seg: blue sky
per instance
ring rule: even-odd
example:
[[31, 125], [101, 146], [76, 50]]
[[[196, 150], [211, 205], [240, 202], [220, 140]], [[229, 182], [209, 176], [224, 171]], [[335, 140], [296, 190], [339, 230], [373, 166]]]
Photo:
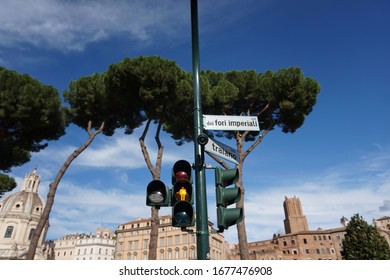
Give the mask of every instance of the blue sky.
[[[341, 216], [349, 218], [357, 212], [370, 223], [375, 218], [390, 215], [390, 110], [389, 71], [390, 51], [390, 3], [385, 0], [365, 1], [361, 0], [329, 1], [241, 0], [212, 1], [199, 0], [200, 68], [220, 71], [254, 69], [259, 72], [295, 66], [300, 67], [306, 76], [316, 79], [321, 86], [318, 102], [302, 127], [293, 134], [285, 134], [277, 129], [271, 132], [245, 161], [244, 184], [246, 188], [246, 217], [248, 240], [253, 241], [271, 238], [273, 233], [284, 233], [283, 224], [284, 215], [282, 204], [285, 196], [300, 198], [310, 229], [338, 227]], [[44, 83], [52, 85], [62, 94], [70, 81], [97, 72], [105, 71], [109, 65], [121, 61], [125, 56], [156, 55], [176, 61], [184, 70], [191, 71], [190, 1], [158, 0], [143, 1], [73, 0], [0, 0], [0, 65], [32, 76]], [[113, 137], [99, 135], [90, 148], [73, 163], [60, 184], [50, 220], [49, 238], [58, 238], [66, 234], [80, 232], [94, 232], [97, 227], [105, 226], [116, 230], [117, 225], [139, 217], [147, 218], [151, 211], [145, 204], [145, 187], [152, 178], [141, 155], [138, 140], [143, 130], [137, 129], [130, 137], [118, 130]], [[25, 174], [37, 167], [41, 178], [40, 194], [46, 199], [48, 187], [67, 156], [87, 138], [86, 132], [70, 125], [66, 135], [41, 152], [33, 155], [30, 162], [11, 171], [20, 185]], [[163, 134], [164, 153], [162, 179], [169, 185], [171, 167], [176, 160], [183, 159], [193, 160], [193, 143], [177, 147], [167, 134]], [[207, 174], [208, 209], [210, 220], [216, 223], [215, 212], [214, 177], [211, 172]], [[234, 226], [224, 233], [228, 241], [236, 243], [236, 230]], [[151, 136], [147, 141], [149, 151], [155, 155], [156, 147]], [[161, 210], [162, 214], [170, 213], [169, 208]], [[207, 163], [215, 165], [212, 159], [207, 157]], [[218, 139], [233, 147], [234, 143]]]

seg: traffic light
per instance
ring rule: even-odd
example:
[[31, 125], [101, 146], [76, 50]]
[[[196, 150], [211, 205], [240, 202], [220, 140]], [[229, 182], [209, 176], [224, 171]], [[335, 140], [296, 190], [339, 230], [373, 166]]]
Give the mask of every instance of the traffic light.
[[217, 219], [219, 231], [222, 232], [230, 226], [239, 223], [242, 219], [243, 212], [241, 208], [226, 208], [230, 205], [235, 203], [239, 201], [241, 197], [241, 192], [239, 188], [234, 186], [233, 188], [225, 188], [228, 186], [234, 184], [238, 181], [239, 177], [239, 172], [237, 168], [225, 170], [217, 167], [215, 170], [216, 201], [217, 207]]
[[192, 168], [189, 162], [182, 160], [178, 160], [174, 165], [172, 169], [172, 185], [173, 183], [171, 203], [172, 207], [172, 226], [186, 228], [184, 227], [194, 226], [194, 211], [193, 207], [194, 199], [193, 195], [192, 176]]
[[146, 205], [149, 206], [158, 206], [162, 207], [171, 205], [170, 204], [170, 191], [161, 180], [153, 180], [148, 184], [147, 188]]

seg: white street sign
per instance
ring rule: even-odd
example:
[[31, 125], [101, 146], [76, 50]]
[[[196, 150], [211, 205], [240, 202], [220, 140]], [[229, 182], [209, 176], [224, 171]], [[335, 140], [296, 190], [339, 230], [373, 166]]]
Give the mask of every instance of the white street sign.
[[206, 151], [219, 157], [239, 165], [239, 152], [236, 150], [222, 143], [215, 140], [209, 139], [207, 144], [205, 145], [205, 149]]
[[250, 131], [260, 131], [258, 120], [256, 116], [236, 116], [214, 115], [203, 115], [203, 122], [205, 130], [217, 130]]

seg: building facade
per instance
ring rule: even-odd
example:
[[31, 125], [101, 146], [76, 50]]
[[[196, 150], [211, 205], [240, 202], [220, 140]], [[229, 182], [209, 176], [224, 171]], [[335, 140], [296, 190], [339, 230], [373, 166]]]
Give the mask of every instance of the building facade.
[[[23, 259], [28, 250], [32, 237], [43, 211], [45, 204], [44, 200], [38, 195], [38, 189], [40, 182], [40, 178], [35, 169], [33, 172], [25, 176], [23, 184], [20, 191], [5, 197], [4, 199], [0, 200], [0, 259]], [[45, 259], [44, 251], [45, 247], [43, 243], [45, 239], [48, 227], [47, 225], [43, 231], [38, 243], [36, 251], [35, 259]]]
[[[250, 259], [255, 260], [337, 260], [342, 259], [341, 253], [342, 243], [346, 229], [342, 227], [337, 229], [325, 230], [305, 231], [278, 236], [271, 240], [267, 240], [248, 243]], [[233, 260], [240, 260], [238, 245], [232, 245], [228, 259]]]
[[[171, 226], [172, 222], [170, 215], [159, 217], [160, 221], [157, 249], [157, 260], [170, 260], [174, 259], [181, 260], [186, 260], [197, 259], [196, 252], [196, 237], [195, 233], [188, 232], [184, 232], [179, 228]], [[119, 225], [116, 231], [117, 239], [117, 243], [115, 259], [122, 260], [148, 260], [151, 220], [150, 219], [140, 219]], [[210, 234], [210, 258], [214, 260], [221, 260], [226, 259], [227, 253], [227, 244], [222, 233]], [[209, 229], [210, 233], [214, 229], [209, 222]]]
[[115, 236], [110, 229], [101, 228], [97, 230], [95, 235], [81, 234], [75, 234], [67, 235], [59, 239], [54, 241], [54, 259], [57, 260], [113, 260], [115, 251], [116, 241]]
[[378, 219], [374, 219], [373, 222], [373, 224], [377, 229], [381, 236], [383, 236], [390, 245], [390, 218], [389, 216], [385, 216]]
[[[251, 260], [333, 260], [342, 259], [341, 253], [342, 243], [345, 233], [345, 226], [338, 228], [327, 230], [320, 229], [312, 231], [309, 230], [307, 220], [303, 212], [300, 199], [294, 196], [293, 198], [285, 198], [283, 205], [285, 217], [284, 221], [285, 235], [274, 236], [273, 240], [267, 240], [247, 243]], [[240, 260], [238, 245], [232, 245], [228, 258], [232, 260]], [[342, 218], [341, 222], [345, 225], [345, 222]]]

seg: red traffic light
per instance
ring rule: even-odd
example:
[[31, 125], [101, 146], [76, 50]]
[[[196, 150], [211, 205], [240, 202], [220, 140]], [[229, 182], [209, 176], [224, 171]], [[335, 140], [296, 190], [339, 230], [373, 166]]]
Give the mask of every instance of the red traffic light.
[[179, 171], [175, 173], [175, 178], [177, 181], [181, 181], [183, 180], [188, 181], [189, 179], [189, 178], [188, 174], [184, 171]]

